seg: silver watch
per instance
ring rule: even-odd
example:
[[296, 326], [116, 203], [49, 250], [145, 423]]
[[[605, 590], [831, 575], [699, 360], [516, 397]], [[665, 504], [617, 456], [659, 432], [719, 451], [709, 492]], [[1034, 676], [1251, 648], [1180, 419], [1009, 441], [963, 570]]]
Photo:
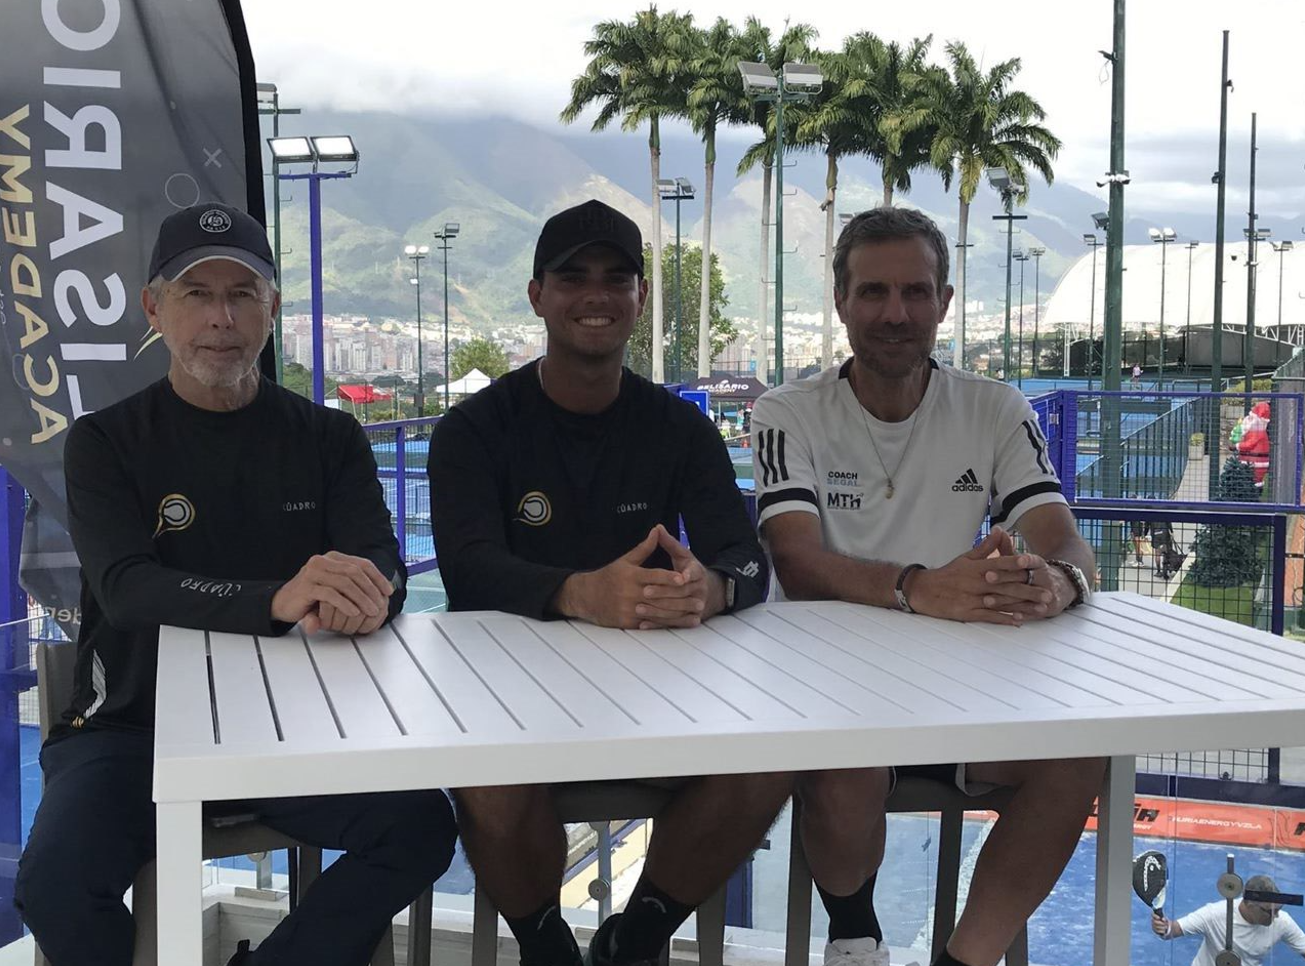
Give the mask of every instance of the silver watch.
[[1068, 605], [1068, 609], [1090, 602], [1092, 594], [1091, 585], [1081, 568], [1071, 562], [1061, 559], [1047, 558], [1047, 564], [1055, 567], [1062, 572], [1074, 588], [1075, 592], [1075, 599]]

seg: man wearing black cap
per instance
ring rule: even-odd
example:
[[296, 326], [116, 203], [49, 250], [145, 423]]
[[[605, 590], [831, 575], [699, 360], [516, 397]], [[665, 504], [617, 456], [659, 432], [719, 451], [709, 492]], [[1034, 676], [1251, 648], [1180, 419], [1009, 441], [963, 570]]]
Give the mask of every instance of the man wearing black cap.
[[[266, 232], [250, 215], [225, 205], [207, 204], [176, 212], [161, 225], [141, 303], [148, 321], [171, 353], [167, 378], [74, 424], [64, 450], [69, 527], [82, 566], [81, 623], [72, 703], [41, 752], [46, 787], [16, 879], [16, 904], [52, 966], [126, 966], [133, 960], [134, 924], [122, 896], [155, 850], [155, 815], [150, 792], [159, 625], [276, 636], [293, 628], [361, 636], [375, 630], [402, 609], [405, 575], [367, 439], [352, 417], [313, 404], [259, 377], [256, 366], [279, 302]], [[448, 867], [456, 831], [447, 797], [434, 792], [269, 800], [241, 804], [264, 824], [301, 841], [348, 852], [322, 875], [290, 916], [252, 953], [244, 942], [233, 963], [365, 965], [391, 917]]]
[[[568, 617], [628, 629], [691, 627], [718, 613], [749, 607], [763, 598], [769, 571], [735, 483], [733, 468], [718, 433], [696, 408], [622, 367], [622, 356], [646, 297], [641, 234], [633, 221], [602, 202], [590, 201], [549, 218], [540, 234], [527, 294], [548, 335], [546, 354], [456, 407], [436, 426], [430, 452], [431, 505], [440, 568], [452, 610], [496, 609], [538, 618]], [[590, 959], [597, 964], [651, 961], [693, 908], [713, 893], [757, 844], [792, 789], [787, 774], [695, 778], [679, 785], [672, 801], [659, 815], [642, 875], [623, 913], [606, 921], [590, 943]], [[575, 940], [557, 911], [567, 843], [547, 786], [508, 786], [455, 791], [465, 849], [478, 877], [517, 937], [525, 966], [570, 966], [580, 960]], [[677, 540], [682, 518], [692, 550]]]

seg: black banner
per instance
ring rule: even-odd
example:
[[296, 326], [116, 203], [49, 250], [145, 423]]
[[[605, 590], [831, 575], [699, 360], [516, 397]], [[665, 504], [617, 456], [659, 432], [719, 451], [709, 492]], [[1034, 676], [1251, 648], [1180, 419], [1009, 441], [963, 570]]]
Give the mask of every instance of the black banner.
[[168, 351], [147, 326], [139, 298], [157, 225], [173, 210], [209, 200], [238, 205], [265, 220], [254, 68], [238, 0], [30, 0], [4, 4], [0, 16], [0, 343], [7, 362], [0, 370], [0, 463], [30, 491], [33, 502], [24, 538], [21, 582], [67, 626], [76, 622], [77, 572], [67, 535], [61, 451], [69, 427], [78, 416], [104, 407], [158, 380], [168, 368]]

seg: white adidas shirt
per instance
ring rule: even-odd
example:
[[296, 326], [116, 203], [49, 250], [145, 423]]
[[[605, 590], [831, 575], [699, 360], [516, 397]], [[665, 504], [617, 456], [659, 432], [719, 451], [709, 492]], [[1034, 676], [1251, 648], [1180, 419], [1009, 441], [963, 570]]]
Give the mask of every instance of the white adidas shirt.
[[[971, 548], [985, 518], [1011, 529], [1029, 508], [1065, 501], [1037, 418], [1026, 398], [1014, 387], [931, 361], [933, 368], [924, 398], [912, 417], [900, 423], [884, 423], [863, 410], [847, 380], [850, 362], [768, 391], [756, 402], [753, 413], [754, 469], [759, 523], [792, 510], [819, 515], [827, 549], [857, 558], [940, 567]], [[894, 478], [894, 496], [887, 499], [887, 474]]]
[[[1243, 966], [1259, 966], [1270, 956], [1273, 946], [1281, 941], [1298, 954], [1305, 956], [1305, 933], [1284, 911], [1280, 911], [1268, 927], [1249, 923], [1242, 914], [1239, 906], [1234, 910], [1233, 937], [1233, 948], [1242, 959]], [[1226, 901], [1217, 901], [1206, 905], [1177, 920], [1184, 936], [1199, 936], [1202, 940], [1201, 946], [1191, 966], [1215, 966], [1216, 955], [1223, 950], [1227, 920]], [[1295, 956], [1283, 956], [1281, 961], [1296, 960]]]

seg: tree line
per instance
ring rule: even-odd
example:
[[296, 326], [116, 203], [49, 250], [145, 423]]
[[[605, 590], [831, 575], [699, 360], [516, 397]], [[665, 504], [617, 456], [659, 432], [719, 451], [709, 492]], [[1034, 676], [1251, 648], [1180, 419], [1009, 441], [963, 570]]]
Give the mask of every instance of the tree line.
[[[968, 212], [986, 168], [1003, 167], [1018, 187], [1017, 201], [1027, 200], [1030, 172], [1051, 183], [1060, 141], [1045, 125], [1045, 112], [1034, 97], [1014, 87], [1022, 63], [1015, 57], [984, 68], [960, 40], [945, 44], [943, 65], [930, 63], [931, 35], [902, 45], [863, 30], [848, 37], [837, 50], [819, 49], [815, 27], [805, 24], [787, 26], [778, 36], [753, 16], [740, 27], [721, 17], [708, 26], [696, 26], [692, 14], [649, 7], [627, 21], [610, 20], [597, 23], [583, 49], [589, 61], [572, 83], [571, 97], [559, 116], [567, 124], [596, 107], [592, 129], [599, 132], [618, 120], [625, 131], [648, 130], [652, 219], [650, 338], [653, 380], [664, 381], [662, 246], [658, 183], [661, 122], [670, 119], [685, 119], [704, 144], [702, 258], [710, 260], [716, 133], [724, 126], [755, 128], [759, 136], [740, 161], [736, 177], [762, 167], [760, 327], [764, 334], [768, 297], [765, 282], [776, 133], [774, 104], [754, 102], [745, 92], [738, 66], [739, 61], [765, 62], [778, 74], [788, 62], [817, 64], [823, 73], [822, 90], [807, 101], [784, 104], [784, 150], [823, 154], [826, 160], [824, 345], [828, 346], [832, 328], [832, 269], [839, 163], [847, 157], [869, 157], [882, 168], [883, 204], [891, 204], [896, 192], [909, 193], [913, 172], [936, 171], [947, 190], [957, 186], [959, 206], [956, 283], [959, 312], [963, 313]], [[710, 273], [700, 273], [696, 359], [702, 375], [710, 373], [712, 300]], [[765, 379], [765, 351], [759, 357], [759, 377]]]

